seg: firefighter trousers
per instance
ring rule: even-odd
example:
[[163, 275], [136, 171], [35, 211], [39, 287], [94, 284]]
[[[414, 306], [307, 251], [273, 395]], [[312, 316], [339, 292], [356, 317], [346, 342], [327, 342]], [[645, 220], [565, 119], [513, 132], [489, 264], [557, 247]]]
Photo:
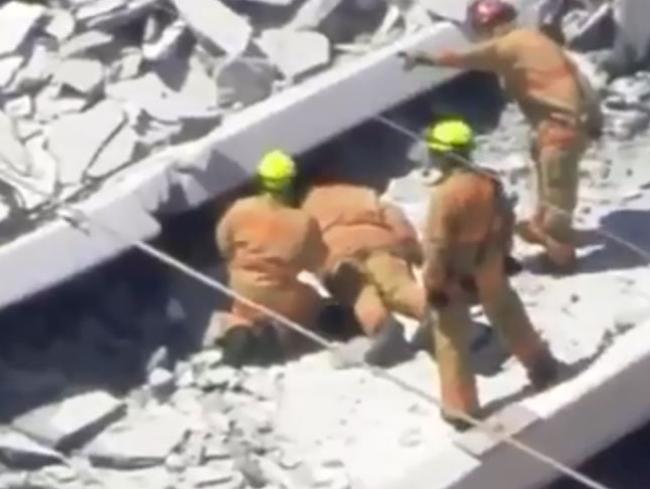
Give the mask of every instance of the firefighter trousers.
[[[456, 411], [472, 415], [477, 415], [480, 407], [475, 380], [470, 361], [470, 350], [469, 337], [472, 325], [469, 308], [469, 304], [462, 294], [451, 296], [448, 304], [435, 310], [436, 319], [434, 329], [435, 356], [438, 364], [440, 378], [443, 413], [453, 418]], [[485, 257], [480, 265], [473, 267], [471, 263], [466, 263], [466, 271], [474, 269], [472, 275], [475, 281], [480, 302], [491, 325], [497, 330], [510, 352], [528, 369], [532, 369], [542, 354], [546, 353], [546, 347], [534, 329], [518, 295], [511, 286], [504, 272], [503, 253], [493, 253]]]
[[407, 260], [388, 251], [372, 251], [363, 258], [351, 260], [346, 272], [334, 274], [328, 282], [328, 287], [334, 298], [341, 303], [352, 307], [356, 317], [365, 333], [370, 336], [374, 335], [389, 318], [391, 312], [397, 312], [418, 320], [423, 318], [427, 310], [424, 290], [418, 283]]
[[534, 162], [537, 179], [537, 208], [534, 218], [535, 224], [545, 233], [559, 242], [568, 244], [574, 242], [572, 223], [572, 217], [577, 203], [579, 176], [579, 163], [585, 152], [589, 140], [582, 130], [563, 127], [556, 123], [545, 121], [540, 124], [531, 145], [531, 156]]

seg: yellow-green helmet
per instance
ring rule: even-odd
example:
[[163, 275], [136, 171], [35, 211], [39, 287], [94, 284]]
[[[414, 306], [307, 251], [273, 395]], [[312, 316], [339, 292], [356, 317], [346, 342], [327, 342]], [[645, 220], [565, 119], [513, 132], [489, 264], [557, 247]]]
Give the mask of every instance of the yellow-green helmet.
[[296, 175], [296, 166], [294, 160], [284, 152], [280, 150], [272, 150], [263, 157], [257, 169], [257, 174], [261, 184], [264, 189], [272, 191], [282, 191], [289, 187]]
[[431, 150], [444, 153], [444, 152], [465, 151], [472, 148], [474, 144], [474, 136], [472, 128], [463, 120], [459, 118], [453, 118], [440, 121], [434, 123], [427, 129], [425, 138], [427, 145]]

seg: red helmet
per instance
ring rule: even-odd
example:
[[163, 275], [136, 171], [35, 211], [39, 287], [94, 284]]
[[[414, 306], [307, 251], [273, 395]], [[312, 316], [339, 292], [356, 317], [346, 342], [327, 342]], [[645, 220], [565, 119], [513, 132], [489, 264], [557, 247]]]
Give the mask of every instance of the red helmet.
[[475, 30], [479, 30], [492, 27], [501, 23], [513, 21], [517, 16], [517, 9], [511, 4], [502, 0], [474, 0], [468, 7], [467, 16], [472, 26]]

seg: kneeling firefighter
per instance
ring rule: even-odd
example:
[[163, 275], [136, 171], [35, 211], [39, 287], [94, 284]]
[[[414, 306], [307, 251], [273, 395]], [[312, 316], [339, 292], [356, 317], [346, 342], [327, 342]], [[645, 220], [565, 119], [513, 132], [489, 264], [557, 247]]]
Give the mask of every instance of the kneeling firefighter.
[[[315, 272], [321, 268], [326, 251], [317, 222], [302, 210], [292, 207], [294, 181], [296, 174], [296, 165], [290, 156], [277, 150], [265, 155], [257, 169], [258, 194], [237, 200], [227, 211], [219, 223], [216, 234], [218, 247], [227, 264], [229, 275], [229, 286], [236, 292], [308, 328], [315, 323], [321, 307], [321, 298], [315, 289], [298, 280], [297, 276], [302, 271]], [[285, 327], [276, 324], [257, 309], [235, 300], [232, 305], [230, 317], [225, 333], [219, 342], [224, 348], [225, 363], [237, 366], [247, 363], [264, 363], [280, 359], [290, 338]]]
[[469, 357], [469, 335], [472, 325], [469, 308], [475, 293], [492, 326], [498, 330], [511, 352], [526, 368], [530, 380], [539, 390], [550, 384], [556, 377], [557, 363], [534, 329], [518, 295], [509, 282], [505, 265], [512, 239], [513, 225], [513, 213], [497, 178], [472, 166], [469, 160], [473, 142], [473, 130], [461, 119], [448, 119], [434, 124], [428, 129], [426, 139], [432, 158], [439, 166], [443, 176], [434, 184], [423, 240], [425, 262], [423, 276], [428, 300], [435, 312], [434, 341], [434, 352], [439, 368], [442, 393], [442, 417], [461, 430], [469, 426], [459, 413], [476, 417], [479, 413], [478, 395]]
[[374, 340], [365, 355], [365, 361], [376, 366], [389, 367], [413, 356], [414, 350], [405, 339], [403, 325], [393, 317], [393, 310], [423, 322], [428, 316], [428, 308], [423, 289], [415, 279], [411, 268], [422, 264], [422, 253], [416, 232], [404, 214], [395, 206], [381, 201], [377, 191], [369, 187], [346, 182], [321, 174], [309, 189], [301, 207], [318, 221], [328, 253], [322, 274], [323, 281], [334, 298], [340, 303], [351, 307], [365, 334]]

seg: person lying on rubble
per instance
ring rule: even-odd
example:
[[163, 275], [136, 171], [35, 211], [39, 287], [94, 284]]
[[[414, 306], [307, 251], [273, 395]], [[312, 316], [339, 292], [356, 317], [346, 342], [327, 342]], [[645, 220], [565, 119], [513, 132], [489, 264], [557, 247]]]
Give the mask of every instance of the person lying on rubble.
[[589, 85], [561, 46], [538, 30], [515, 26], [517, 11], [511, 4], [502, 0], [475, 0], [468, 8], [468, 19], [482, 42], [464, 52], [448, 51], [433, 54], [423, 53], [403, 53], [406, 70], [421, 64], [472, 69], [494, 72], [502, 78], [505, 89], [517, 102], [532, 128], [531, 156], [534, 161], [538, 184], [538, 204], [532, 219], [520, 222], [516, 231], [525, 241], [544, 246], [546, 263], [553, 271], [566, 272], [573, 270], [576, 264], [575, 239], [572, 223], [572, 216], [576, 206], [578, 182], [578, 166], [590, 139], [598, 137], [602, 126], [599, 104]]
[[497, 177], [485, 170], [474, 167], [470, 160], [474, 137], [471, 127], [461, 119], [449, 118], [433, 124], [427, 131], [426, 139], [432, 158], [442, 175], [433, 186], [423, 237], [424, 260], [423, 279], [428, 301], [435, 313], [433, 322], [434, 354], [438, 364], [441, 387], [442, 417], [460, 430], [470, 427], [461, 415], [480, 416], [477, 390], [470, 362], [469, 340], [472, 324], [469, 311], [472, 295], [476, 294], [491, 325], [497, 329], [511, 352], [525, 367], [534, 388], [543, 389], [555, 380], [557, 373], [557, 362], [535, 331], [518, 295], [509, 282], [504, 261], [509, 253], [512, 237], [512, 211]]
[[[290, 156], [276, 149], [265, 155], [257, 169], [258, 194], [236, 200], [220, 220], [216, 232], [217, 246], [226, 263], [229, 274], [229, 286], [237, 293], [306, 327], [315, 323], [321, 308], [321, 297], [314, 288], [298, 280], [298, 275], [303, 271], [315, 272], [321, 268], [327, 252], [317, 222], [304, 211], [295, 207], [293, 195], [296, 164]], [[267, 364], [282, 359], [290, 343], [289, 331], [283, 325], [279, 325], [258, 310], [234, 299], [223, 337], [217, 343], [223, 347], [225, 363], [235, 366], [246, 364]]]
[[411, 358], [415, 351], [405, 339], [403, 325], [392, 315], [394, 311], [423, 322], [429, 315], [423, 289], [415, 279], [412, 268], [422, 264], [422, 254], [416, 231], [399, 208], [381, 200], [378, 192], [370, 187], [345, 182], [329, 174], [328, 166], [321, 164], [322, 171], [312, 176], [311, 183], [302, 202], [302, 208], [318, 222], [328, 253], [321, 276], [326, 287], [336, 301], [353, 309], [354, 314], [364, 333], [373, 340], [364, 355], [367, 363], [377, 366], [389, 367]]

